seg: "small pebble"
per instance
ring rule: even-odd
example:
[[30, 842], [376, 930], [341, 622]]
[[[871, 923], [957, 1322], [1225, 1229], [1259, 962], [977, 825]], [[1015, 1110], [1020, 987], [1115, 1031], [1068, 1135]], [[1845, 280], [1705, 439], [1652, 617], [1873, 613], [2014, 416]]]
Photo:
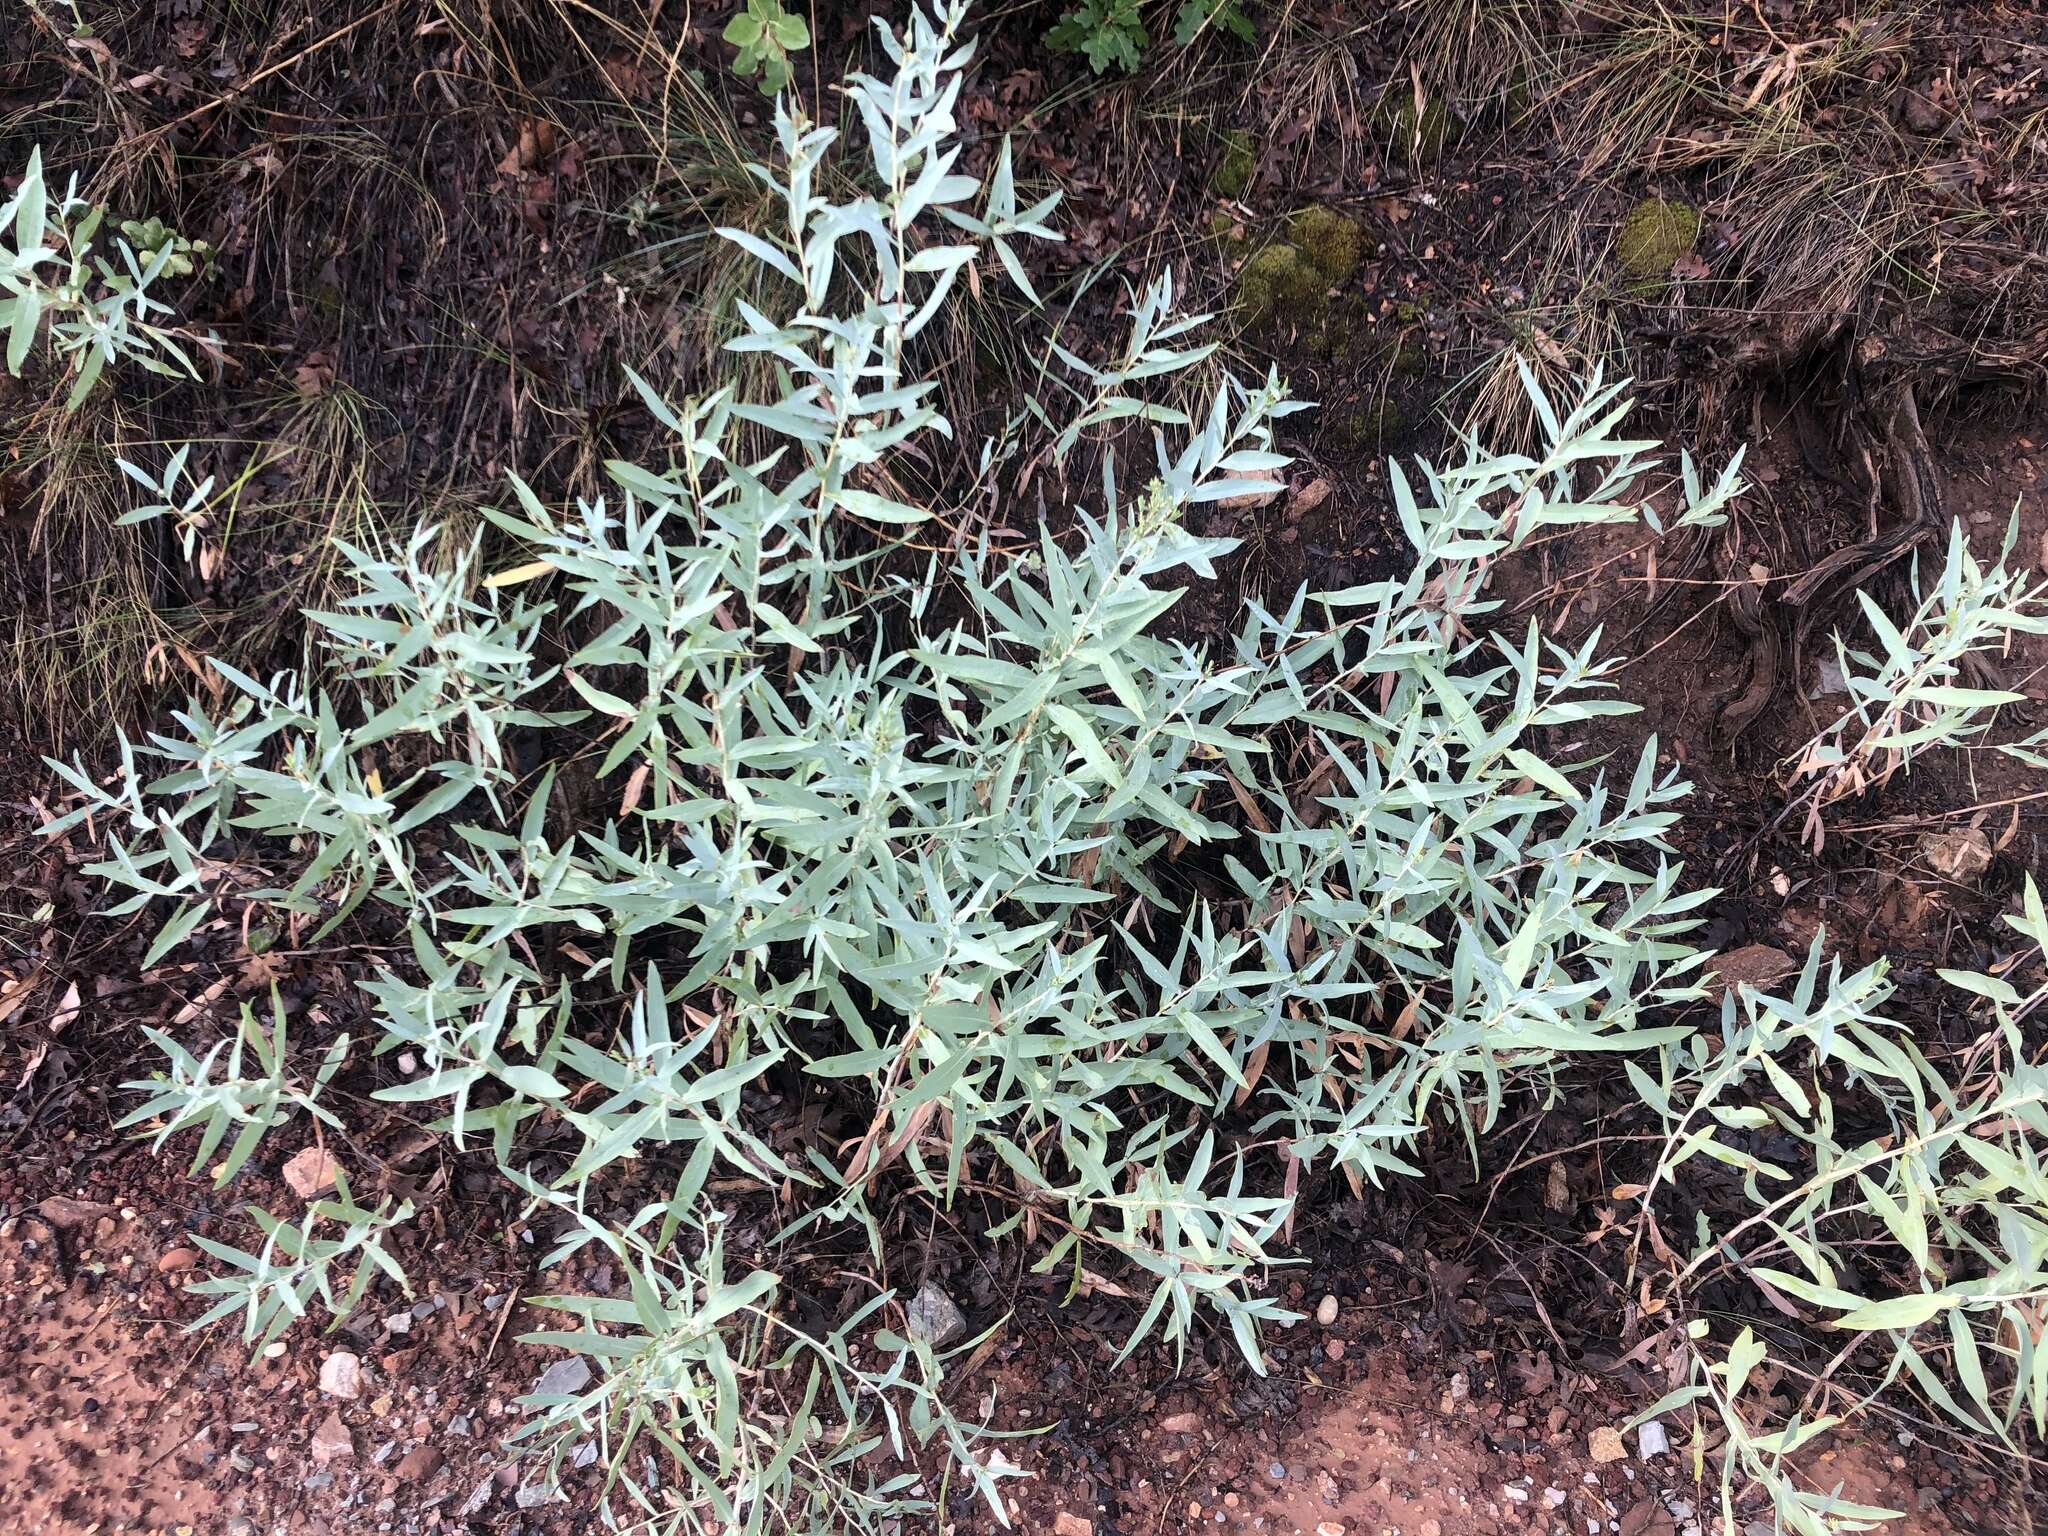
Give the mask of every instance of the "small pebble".
[[353, 1456], [355, 1450], [352, 1435], [337, 1414], [330, 1413], [313, 1432], [309, 1448], [313, 1461], [322, 1465]]
[[332, 1155], [320, 1147], [306, 1147], [287, 1161], [282, 1170], [284, 1181], [301, 1199], [310, 1201], [334, 1187], [341, 1166]]
[[350, 1351], [335, 1351], [322, 1362], [319, 1375], [319, 1389], [324, 1395], [355, 1400], [360, 1394], [363, 1382], [362, 1363], [360, 1357]]

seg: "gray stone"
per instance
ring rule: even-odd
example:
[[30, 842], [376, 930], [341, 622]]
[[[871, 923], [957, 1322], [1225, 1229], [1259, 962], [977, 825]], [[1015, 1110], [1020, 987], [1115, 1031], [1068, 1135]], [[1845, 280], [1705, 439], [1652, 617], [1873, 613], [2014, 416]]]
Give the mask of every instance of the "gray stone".
[[591, 1378], [591, 1368], [581, 1356], [571, 1356], [551, 1364], [535, 1382], [531, 1390], [534, 1395], [572, 1396], [586, 1388]]
[[947, 1294], [928, 1280], [914, 1295], [906, 1310], [906, 1327], [911, 1338], [927, 1343], [935, 1348], [942, 1347], [965, 1331], [967, 1322], [960, 1310]]
[[487, 1473], [460, 1507], [460, 1515], [465, 1519], [481, 1511], [489, 1500], [495, 1483], [495, 1474]]

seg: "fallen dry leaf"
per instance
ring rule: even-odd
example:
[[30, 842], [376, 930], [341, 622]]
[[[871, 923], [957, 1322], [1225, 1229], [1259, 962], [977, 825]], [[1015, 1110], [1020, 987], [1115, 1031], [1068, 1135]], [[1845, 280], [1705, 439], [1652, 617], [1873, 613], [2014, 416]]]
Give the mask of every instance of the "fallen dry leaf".
[[24, 1064], [14, 1087], [14, 1092], [18, 1093], [30, 1084], [49, 1052], [49, 1040], [39, 1038]]
[[303, 399], [313, 399], [323, 394], [335, 378], [335, 369], [332, 359], [327, 353], [315, 351], [294, 367], [292, 377], [295, 391]]
[[0, 1023], [5, 1023], [31, 996], [39, 978], [33, 973], [15, 977], [8, 977], [0, 981]]
[[1332, 489], [1330, 480], [1319, 477], [1310, 482], [1295, 493], [1290, 506], [1290, 512], [1294, 514], [1305, 514], [1313, 510], [1329, 497]]
[[544, 119], [527, 119], [520, 124], [515, 144], [495, 167], [501, 174], [510, 175], [531, 170], [555, 153], [559, 135], [554, 124]]
[[1993, 851], [1986, 835], [1978, 828], [1968, 827], [1946, 832], [1926, 832], [1918, 839], [1918, 847], [1933, 872], [1942, 879], [1957, 883], [1969, 883], [1982, 874], [1991, 862]]
[[1792, 956], [1770, 945], [1752, 944], [1725, 952], [1712, 960], [1705, 986], [1709, 997], [1718, 1003], [1729, 987], [1739, 985], [1763, 989], [1796, 970], [1799, 964]]
[[182, 1004], [173, 1017], [173, 1022], [178, 1025], [184, 1025], [201, 1016], [209, 1006], [226, 992], [230, 984], [230, 978], [223, 976], [216, 979], [200, 992]]
[[1546, 1180], [1545, 1205], [1552, 1211], [1562, 1213], [1570, 1210], [1572, 1203], [1569, 1190], [1569, 1179], [1562, 1160], [1552, 1161]]
[[286, 968], [280, 958], [269, 950], [249, 956], [238, 969], [237, 990], [245, 994], [266, 991], [284, 978]]
[[47, 1021], [49, 1032], [54, 1035], [62, 1032], [77, 1015], [81, 1008], [80, 993], [77, 985], [75, 981], [68, 984], [57, 1005]]

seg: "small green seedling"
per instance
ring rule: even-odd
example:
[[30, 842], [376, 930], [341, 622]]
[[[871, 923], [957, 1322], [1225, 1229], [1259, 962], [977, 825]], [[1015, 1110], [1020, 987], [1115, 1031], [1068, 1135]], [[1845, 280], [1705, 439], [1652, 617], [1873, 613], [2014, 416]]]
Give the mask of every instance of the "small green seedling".
[[[317, 1103], [317, 1097], [346, 1057], [349, 1037], [344, 1033], [329, 1046], [312, 1081], [302, 1086], [293, 1080], [289, 1061], [286, 1022], [281, 999], [272, 988], [273, 1029], [267, 1034], [247, 1004], [242, 1005], [233, 1042], [220, 1041], [201, 1059], [160, 1030], [147, 1026], [143, 1033], [166, 1055], [170, 1072], [122, 1086], [151, 1095], [140, 1107], [117, 1124], [121, 1128], [158, 1121], [151, 1149], [160, 1149], [175, 1133], [198, 1127], [203, 1132], [189, 1170], [195, 1173], [208, 1162], [231, 1128], [240, 1127], [227, 1155], [214, 1170], [214, 1186], [223, 1187], [240, 1171], [267, 1132], [301, 1109], [332, 1128], [341, 1129], [341, 1121]], [[221, 1078], [212, 1076], [224, 1049], [229, 1052]], [[245, 1057], [253, 1059], [254, 1072], [244, 1073]]]
[[811, 38], [805, 20], [784, 9], [778, 0], [747, 0], [746, 8], [729, 22], [722, 36], [739, 50], [733, 66], [742, 79], [759, 73], [759, 88], [764, 95], [775, 96], [788, 84], [792, 72], [789, 55], [810, 45]]

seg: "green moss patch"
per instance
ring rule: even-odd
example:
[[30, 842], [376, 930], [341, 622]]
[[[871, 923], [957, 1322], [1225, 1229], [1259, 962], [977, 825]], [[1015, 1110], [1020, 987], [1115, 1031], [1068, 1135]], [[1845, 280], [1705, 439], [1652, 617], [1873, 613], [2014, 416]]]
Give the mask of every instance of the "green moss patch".
[[1348, 218], [1328, 208], [1313, 206], [1299, 210], [1289, 217], [1286, 230], [1287, 238], [1320, 273], [1326, 285], [1340, 285], [1355, 271], [1362, 248], [1362, 235], [1358, 225]]
[[1316, 336], [1324, 351], [1348, 343], [1351, 329], [1346, 315], [1334, 314], [1324, 319], [1325, 297], [1329, 289], [1342, 287], [1355, 273], [1363, 250], [1364, 233], [1357, 223], [1335, 210], [1314, 206], [1298, 210], [1288, 217], [1281, 240], [1255, 253], [1238, 272], [1237, 301], [1246, 321], [1253, 323], [1275, 318], [1290, 321], [1323, 320]]
[[1254, 323], [1270, 319], [1297, 319], [1319, 307], [1327, 284], [1321, 270], [1298, 248], [1288, 243], [1268, 246], [1251, 257], [1238, 272], [1237, 301], [1247, 320]]
[[1249, 187], [1257, 163], [1257, 145], [1252, 135], [1245, 130], [1231, 129], [1222, 135], [1224, 149], [1212, 177], [1212, 189], [1218, 196], [1228, 199], [1238, 199]]
[[1674, 263], [1695, 249], [1702, 225], [1698, 211], [1686, 204], [1652, 197], [1639, 202], [1624, 219], [1616, 243], [1616, 261], [1633, 292], [1657, 291], [1662, 287]]
[[1330, 422], [1330, 436], [1334, 447], [1350, 452], [1370, 452], [1379, 450], [1401, 438], [1408, 424], [1405, 413], [1396, 401], [1382, 395], [1371, 400], [1355, 403], [1337, 412]]

